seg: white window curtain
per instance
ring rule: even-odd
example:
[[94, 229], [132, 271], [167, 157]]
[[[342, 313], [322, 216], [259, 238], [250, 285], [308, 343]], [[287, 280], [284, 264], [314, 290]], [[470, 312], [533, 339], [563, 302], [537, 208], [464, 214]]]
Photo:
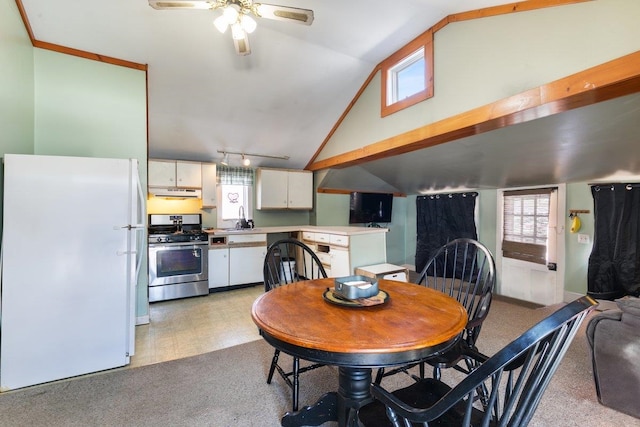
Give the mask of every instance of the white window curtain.
[[225, 185], [239, 185], [252, 186], [254, 182], [254, 171], [252, 168], [218, 165], [217, 170], [217, 183]]

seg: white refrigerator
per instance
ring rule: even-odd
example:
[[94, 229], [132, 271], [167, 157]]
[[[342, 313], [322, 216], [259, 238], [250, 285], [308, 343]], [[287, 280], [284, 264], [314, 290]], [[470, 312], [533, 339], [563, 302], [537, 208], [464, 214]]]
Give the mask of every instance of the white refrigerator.
[[135, 327], [136, 284], [144, 242], [145, 223], [144, 198], [140, 184], [137, 160], [6, 154], [4, 160], [3, 216], [0, 333], [0, 388], [4, 391], [127, 365], [134, 353]]

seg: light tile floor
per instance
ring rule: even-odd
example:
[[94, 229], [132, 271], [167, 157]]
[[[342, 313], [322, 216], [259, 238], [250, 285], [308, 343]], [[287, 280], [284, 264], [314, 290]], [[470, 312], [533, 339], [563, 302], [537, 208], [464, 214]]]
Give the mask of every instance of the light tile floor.
[[135, 353], [128, 367], [137, 367], [200, 354], [260, 339], [257, 328], [251, 318], [251, 307], [255, 299], [265, 291], [262, 285], [221, 292], [212, 293], [207, 296], [151, 303], [149, 308], [150, 324], [136, 326], [136, 338]]

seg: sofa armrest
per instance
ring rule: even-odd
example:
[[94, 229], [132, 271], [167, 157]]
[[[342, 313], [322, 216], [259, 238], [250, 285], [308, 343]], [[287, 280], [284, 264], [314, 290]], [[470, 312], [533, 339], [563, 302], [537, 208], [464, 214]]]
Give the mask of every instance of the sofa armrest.
[[599, 322], [603, 320], [609, 320], [620, 321], [622, 318], [622, 311], [616, 310], [609, 310], [602, 312], [598, 313], [591, 318], [587, 324], [586, 333], [589, 344], [592, 350], [594, 343], [594, 336], [596, 327]]

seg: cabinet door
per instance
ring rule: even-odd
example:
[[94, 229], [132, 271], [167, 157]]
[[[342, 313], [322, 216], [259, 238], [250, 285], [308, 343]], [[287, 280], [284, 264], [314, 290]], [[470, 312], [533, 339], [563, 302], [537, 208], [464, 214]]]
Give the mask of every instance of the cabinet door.
[[349, 276], [353, 274], [350, 264], [349, 251], [346, 249], [337, 249], [332, 247], [330, 252], [331, 260], [331, 272], [334, 277], [340, 277]]
[[288, 208], [293, 209], [312, 209], [313, 203], [313, 173], [309, 172], [305, 172], [289, 171], [287, 179], [288, 185]]
[[257, 209], [283, 209], [287, 207], [287, 171], [268, 169], [258, 169], [257, 178], [258, 189], [257, 190]]
[[200, 188], [202, 187], [202, 183], [201, 164], [194, 162], [176, 162], [176, 186], [181, 187]]
[[167, 187], [176, 187], [176, 161], [168, 161], [150, 160], [148, 163], [148, 186]]
[[202, 165], [202, 208], [211, 208], [216, 207], [216, 164], [204, 163]]
[[242, 247], [229, 249], [229, 283], [231, 286], [243, 284], [254, 283], [263, 281], [263, 270], [264, 258], [266, 254], [266, 246], [259, 246], [255, 247]]
[[209, 285], [209, 289], [229, 286], [229, 248], [220, 248], [218, 249], [210, 249], [208, 252], [208, 263]]

